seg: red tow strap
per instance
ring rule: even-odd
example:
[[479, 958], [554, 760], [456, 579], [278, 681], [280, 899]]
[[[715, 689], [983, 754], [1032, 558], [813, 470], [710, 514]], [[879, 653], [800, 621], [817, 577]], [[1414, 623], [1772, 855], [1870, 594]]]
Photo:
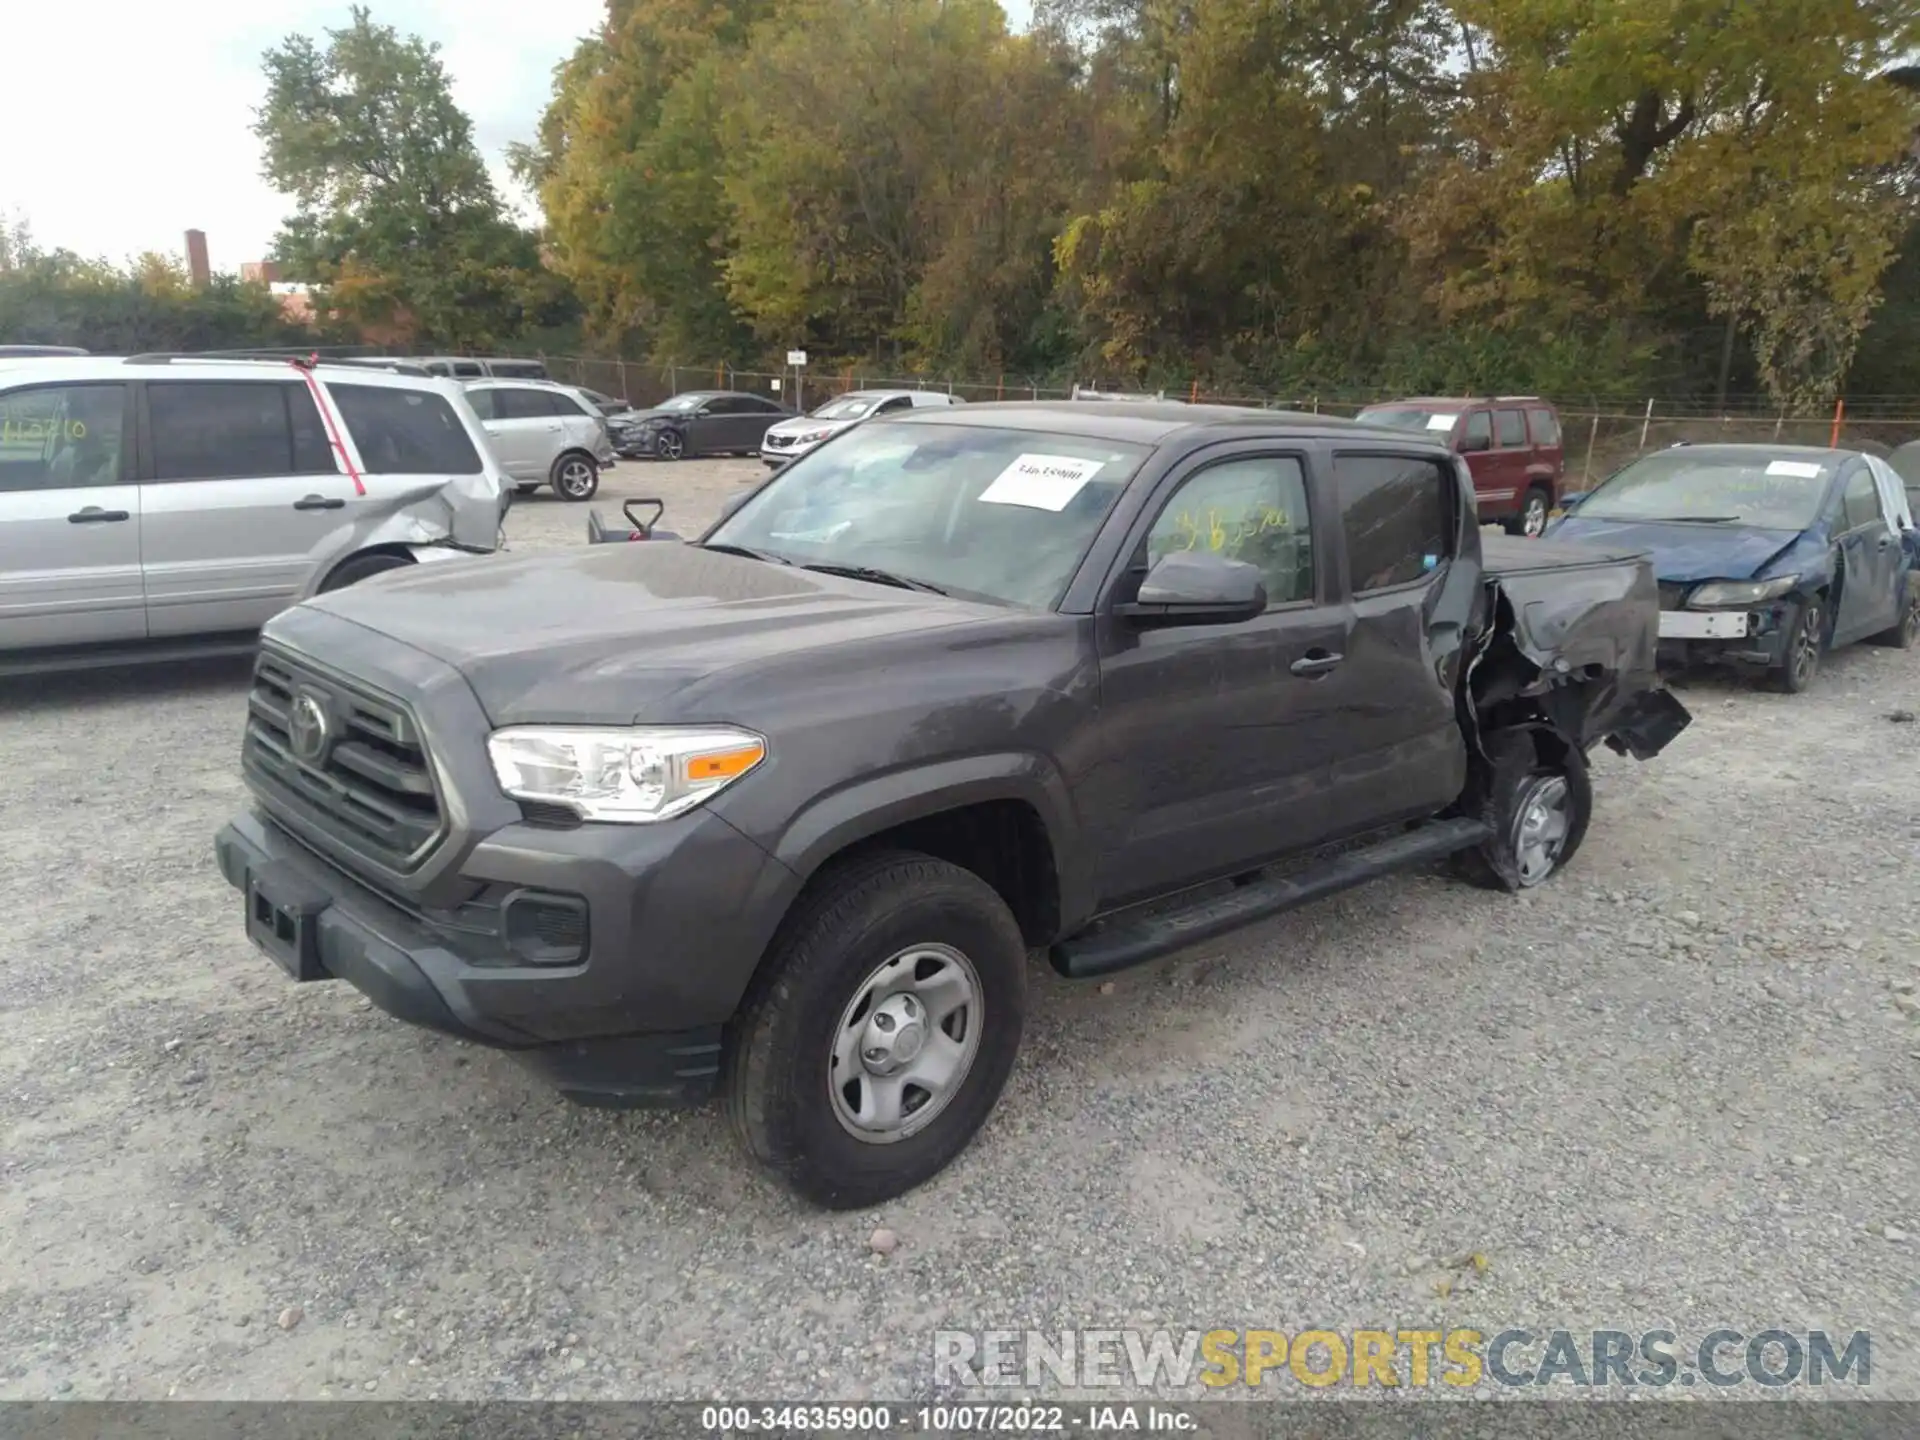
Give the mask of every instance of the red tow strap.
[[332, 447], [337, 454], [356, 490], [356, 495], [363, 496], [367, 493], [361, 477], [341, 438], [327, 403], [314, 377], [312, 366], [319, 359], [316, 355], [308, 365], [295, 360], [288, 362], [301, 373], [325, 427]]

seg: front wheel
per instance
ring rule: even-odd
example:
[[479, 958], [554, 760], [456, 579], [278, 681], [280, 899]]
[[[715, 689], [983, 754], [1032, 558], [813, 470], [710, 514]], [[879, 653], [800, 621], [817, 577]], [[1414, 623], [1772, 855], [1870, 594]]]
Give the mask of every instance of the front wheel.
[[1526, 492], [1520, 512], [1506, 523], [1509, 533], [1527, 538], [1540, 538], [1549, 522], [1551, 506], [1550, 496], [1545, 489], [1535, 486]]
[[557, 458], [550, 473], [553, 489], [565, 500], [579, 502], [591, 499], [597, 491], [599, 480], [598, 464], [589, 457], [578, 452], [568, 452]]
[[1024, 1024], [1026, 945], [1002, 898], [973, 872], [923, 854], [894, 851], [863, 858], [821, 878], [785, 926], [732, 1038], [727, 1103], [736, 1131], [755, 1158], [781, 1175], [803, 1198], [830, 1209], [862, 1208], [897, 1197], [933, 1177], [965, 1148], [995, 1106], [1017, 1053]]
[[685, 438], [680, 432], [669, 429], [661, 432], [655, 439], [655, 454], [661, 459], [669, 461], [677, 461], [684, 457], [685, 451]]
[[1785, 648], [1782, 658], [1768, 673], [1772, 687], [1786, 694], [1800, 694], [1810, 686], [1818, 671], [1825, 643], [1825, 609], [1818, 596], [1810, 596], [1790, 608], [1784, 618]]

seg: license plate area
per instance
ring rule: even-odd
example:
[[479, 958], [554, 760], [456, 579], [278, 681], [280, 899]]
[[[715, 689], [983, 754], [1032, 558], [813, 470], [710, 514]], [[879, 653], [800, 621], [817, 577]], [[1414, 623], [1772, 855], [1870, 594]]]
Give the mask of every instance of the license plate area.
[[1705, 639], [1742, 639], [1748, 637], [1750, 617], [1746, 611], [1661, 611], [1659, 619], [1659, 633], [1662, 638]]
[[329, 978], [319, 959], [319, 917], [331, 902], [331, 898], [268, 867], [250, 873], [244, 897], [246, 930], [250, 939], [295, 981], [316, 981]]

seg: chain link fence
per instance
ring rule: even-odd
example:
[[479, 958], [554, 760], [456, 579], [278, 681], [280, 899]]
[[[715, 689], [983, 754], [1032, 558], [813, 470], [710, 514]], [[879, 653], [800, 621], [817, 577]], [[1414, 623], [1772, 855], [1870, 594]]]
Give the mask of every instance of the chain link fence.
[[[1751, 442], [1822, 446], [1834, 443], [1883, 455], [1920, 436], [1920, 396], [1874, 396], [1848, 402], [1826, 416], [1792, 416], [1769, 410], [1763, 401], [1742, 400], [1722, 409], [1699, 401], [1554, 397], [1560, 414], [1570, 489], [1600, 480], [1639, 455], [1678, 443]], [[934, 389], [968, 401], [1069, 399], [1077, 387], [1038, 383], [1022, 376], [962, 379], [890, 376], [849, 366], [837, 372], [741, 370], [725, 363], [684, 365], [571, 356], [541, 356], [553, 377], [646, 408], [684, 391], [710, 389], [745, 391], [764, 395], [796, 410], [811, 410], [836, 395], [859, 389]], [[1402, 397], [1381, 392], [1362, 396], [1278, 395], [1209, 390], [1197, 382], [1155, 393], [1171, 399], [1350, 417], [1369, 404]], [[1089, 387], [1112, 395], [1121, 389], [1094, 380]]]

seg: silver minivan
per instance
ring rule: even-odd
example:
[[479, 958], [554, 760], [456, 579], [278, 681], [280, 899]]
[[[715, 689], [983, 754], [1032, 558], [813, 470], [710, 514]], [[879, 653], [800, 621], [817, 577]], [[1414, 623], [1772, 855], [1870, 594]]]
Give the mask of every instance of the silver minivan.
[[551, 382], [481, 380], [463, 382], [466, 395], [489, 437], [497, 459], [521, 495], [531, 493], [546, 483], [566, 501], [590, 500], [598, 489], [600, 471], [617, 463], [609, 421], [583, 390]]
[[477, 417], [454, 381], [343, 366], [146, 356], [0, 360], [0, 671], [32, 670], [158, 652], [242, 647], [271, 615], [299, 600], [398, 568], [498, 549], [508, 486]]

